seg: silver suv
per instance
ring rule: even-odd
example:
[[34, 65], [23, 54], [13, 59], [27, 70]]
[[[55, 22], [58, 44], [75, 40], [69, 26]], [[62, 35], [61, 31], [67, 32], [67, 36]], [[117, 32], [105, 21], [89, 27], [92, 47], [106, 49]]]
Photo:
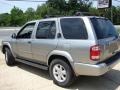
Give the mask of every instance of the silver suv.
[[54, 82], [56, 84], [63, 87], [71, 85], [75, 78], [75, 77], [80, 75], [99, 76], [104, 74], [108, 71], [115, 65], [117, 64], [119, 60], [120, 54], [119, 55], [120, 40], [119, 36], [110, 20], [107, 19], [102, 17], [88, 16], [74, 16], [70, 17], [67, 17], [49, 18], [41, 20], [32, 21], [25, 24], [17, 34], [13, 34], [11, 38], [2, 42], [2, 51], [5, 55], [5, 58], [7, 65], [13, 65], [17, 62], [21, 62], [35, 67], [47, 70], [49, 70], [50, 75]]

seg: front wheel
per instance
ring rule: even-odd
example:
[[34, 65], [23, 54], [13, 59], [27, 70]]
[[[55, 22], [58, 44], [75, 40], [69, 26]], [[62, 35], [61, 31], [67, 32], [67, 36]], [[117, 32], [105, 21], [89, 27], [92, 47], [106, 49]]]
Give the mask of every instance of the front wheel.
[[13, 66], [15, 63], [15, 59], [13, 55], [12, 54], [12, 53], [9, 48], [5, 48], [5, 60], [7, 65], [9, 66]]
[[64, 61], [60, 59], [56, 59], [51, 62], [49, 70], [51, 78], [53, 79], [54, 83], [62, 87], [66, 87], [72, 84], [75, 78], [74, 74], [70, 66]]

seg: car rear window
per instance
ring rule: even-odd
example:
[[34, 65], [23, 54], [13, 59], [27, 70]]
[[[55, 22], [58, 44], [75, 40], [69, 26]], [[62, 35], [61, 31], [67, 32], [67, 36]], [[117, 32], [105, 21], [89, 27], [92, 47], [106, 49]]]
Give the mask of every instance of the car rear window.
[[61, 26], [64, 38], [67, 39], [87, 39], [88, 37], [84, 22], [83, 21], [82, 19], [78, 18], [64, 18], [60, 20], [61, 24]]
[[97, 38], [98, 39], [102, 39], [112, 37], [118, 37], [118, 33], [116, 32], [115, 28], [111, 22], [111, 21], [107, 19], [95, 18], [91, 18], [91, 21], [93, 25]]

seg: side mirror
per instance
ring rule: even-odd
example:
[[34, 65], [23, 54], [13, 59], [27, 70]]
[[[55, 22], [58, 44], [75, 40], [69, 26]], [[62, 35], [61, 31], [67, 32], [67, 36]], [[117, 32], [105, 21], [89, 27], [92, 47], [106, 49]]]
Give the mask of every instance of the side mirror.
[[13, 33], [11, 37], [14, 39], [16, 39], [16, 35], [17, 37], [16, 33]]

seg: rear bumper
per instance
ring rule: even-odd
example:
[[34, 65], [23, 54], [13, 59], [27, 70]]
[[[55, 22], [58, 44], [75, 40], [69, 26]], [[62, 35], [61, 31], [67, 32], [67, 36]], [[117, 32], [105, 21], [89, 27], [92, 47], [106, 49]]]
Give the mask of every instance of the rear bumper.
[[106, 60], [103, 62], [101, 62], [95, 65], [88, 64], [78, 63], [74, 63], [74, 69], [77, 76], [80, 75], [96, 76], [99, 76], [104, 74], [114, 67], [120, 60], [120, 54], [118, 54], [108, 60]]

